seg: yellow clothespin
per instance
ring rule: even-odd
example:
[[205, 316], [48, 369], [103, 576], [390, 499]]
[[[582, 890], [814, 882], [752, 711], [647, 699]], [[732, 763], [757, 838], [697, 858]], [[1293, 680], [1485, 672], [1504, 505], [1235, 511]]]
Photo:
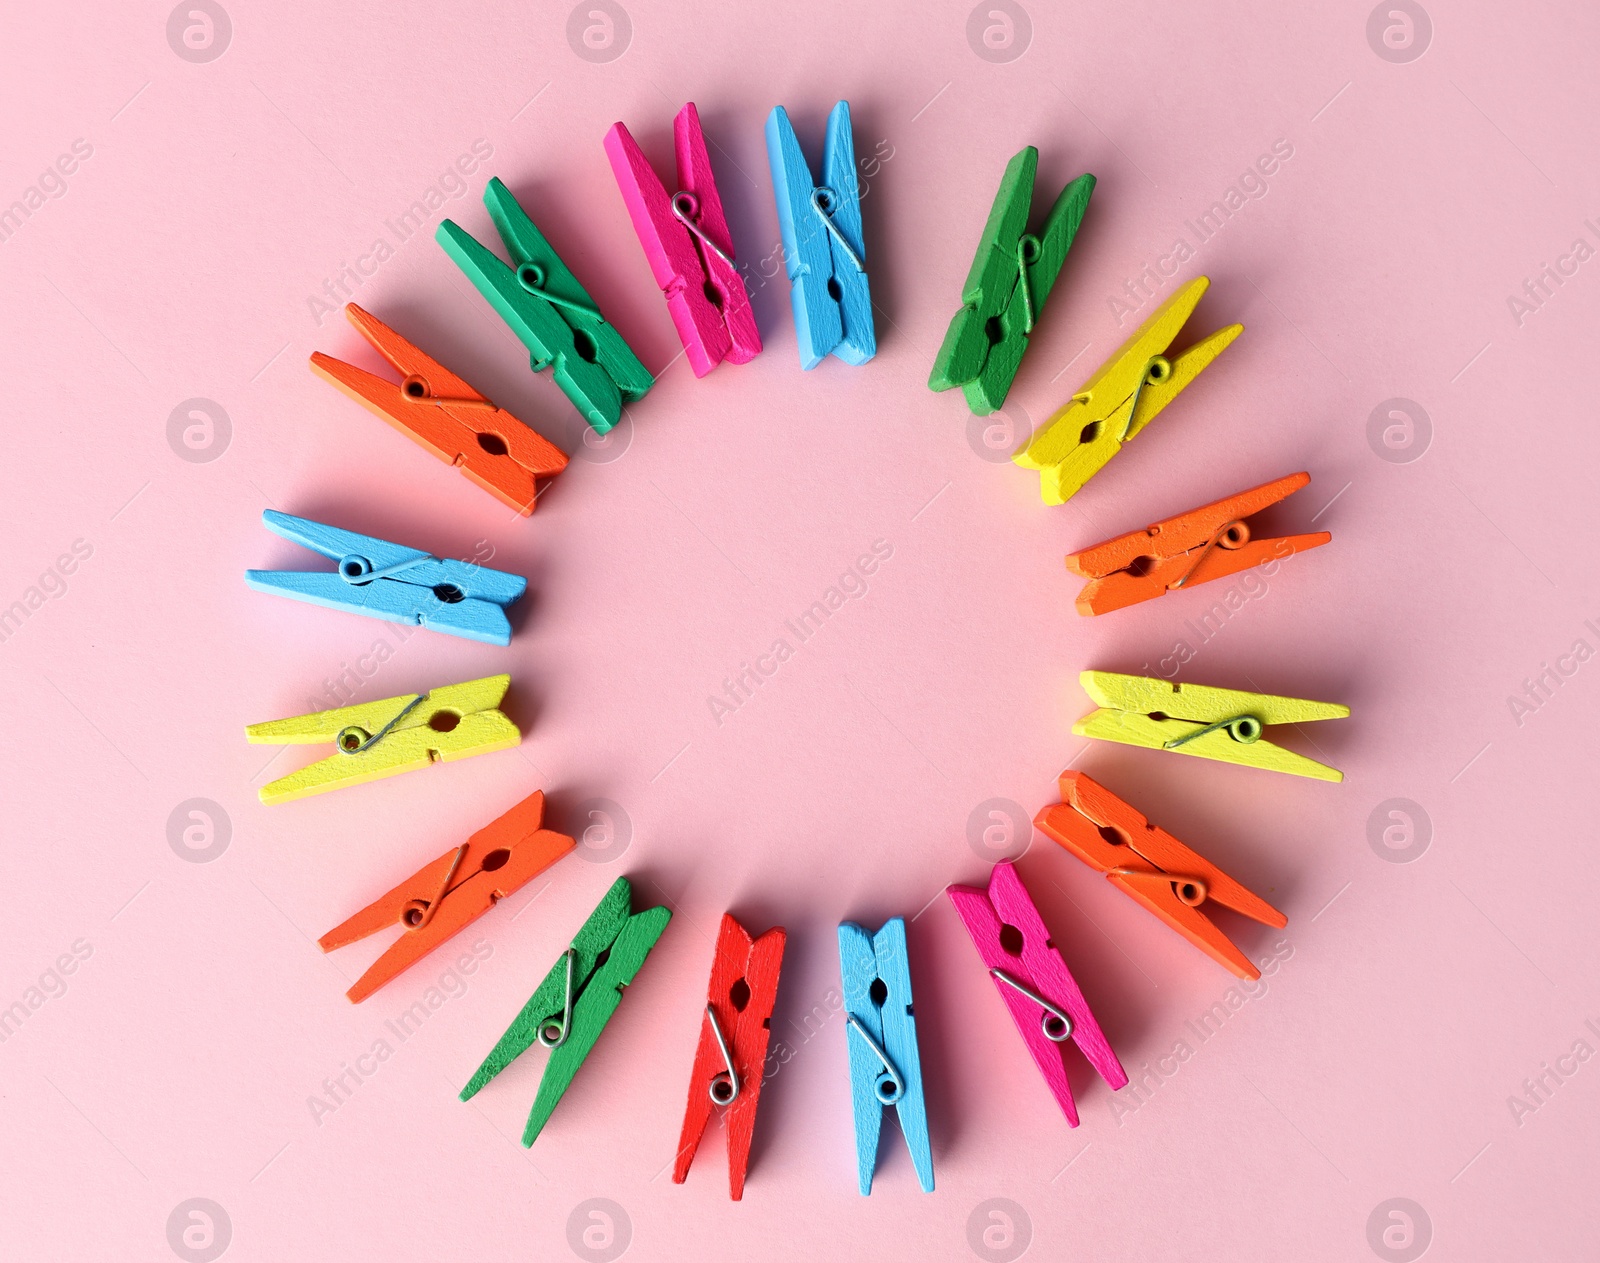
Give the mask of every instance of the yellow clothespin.
[[252, 725], [245, 729], [249, 742], [261, 744], [304, 744], [334, 742], [338, 752], [260, 788], [259, 799], [265, 803], [286, 801], [390, 776], [441, 761], [451, 761], [518, 746], [521, 731], [497, 708], [510, 684], [509, 674], [501, 674], [432, 690]]
[[1334, 782], [1343, 781], [1343, 772], [1261, 739], [1264, 726], [1349, 717], [1347, 706], [1100, 671], [1083, 671], [1079, 680], [1089, 697], [1102, 708], [1078, 720], [1071, 731], [1076, 735], [1174, 752]]
[[1209, 286], [1209, 278], [1202, 276], [1190, 282], [1165, 302], [1063, 407], [1050, 417], [1027, 447], [1012, 459], [1021, 466], [1041, 471], [1041, 494], [1045, 504], [1063, 504], [1165, 408], [1190, 383], [1244, 330], [1242, 324], [1229, 325], [1169, 359], [1166, 352]]

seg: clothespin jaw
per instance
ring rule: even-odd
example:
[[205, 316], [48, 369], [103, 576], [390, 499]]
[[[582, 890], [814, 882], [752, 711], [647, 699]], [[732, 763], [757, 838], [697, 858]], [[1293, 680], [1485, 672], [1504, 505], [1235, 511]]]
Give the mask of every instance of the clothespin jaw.
[[504, 607], [519, 598], [527, 588], [525, 578], [459, 561], [441, 561], [424, 552], [273, 510], [263, 511], [263, 522], [271, 531], [337, 562], [335, 572], [308, 572], [247, 570], [244, 578], [252, 589], [387, 621], [415, 625], [477, 641], [504, 646], [509, 644], [511, 629]]
[[1099, 671], [1083, 671], [1079, 679], [1086, 693], [1100, 708], [1075, 722], [1073, 734], [1334, 782], [1343, 781], [1343, 772], [1264, 740], [1263, 727], [1349, 717], [1348, 706]]
[[897, 917], [887, 921], [875, 935], [849, 921], [838, 926], [859, 1186], [862, 1195], [870, 1195], [886, 1106], [896, 1111], [923, 1192], [933, 1192], [934, 1176], [914, 1013], [904, 919]]
[[396, 925], [403, 933], [346, 993], [351, 1002], [358, 1004], [572, 850], [574, 838], [542, 828], [544, 794], [539, 790], [469, 837], [467, 842], [443, 855], [321, 937], [318, 945], [327, 953]]
[[824, 144], [820, 183], [813, 178], [785, 109], [774, 106], [766, 125], [766, 139], [802, 366], [809, 371], [830, 354], [854, 366], [874, 357], [876, 344], [861, 217], [859, 190], [849, 104], [841, 99], [830, 113]]
[[398, 384], [317, 351], [309, 358], [313, 371], [438, 458], [461, 469], [464, 475], [524, 517], [533, 514], [541, 490], [537, 480], [550, 478], [566, 469], [568, 457], [537, 433], [359, 306], [349, 303], [344, 314], [368, 342], [404, 376]]
[[1077, 1127], [1079, 1119], [1065, 1068], [1064, 1045], [1070, 1038], [1114, 1091], [1126, 1085], [1127, 1076], [1049, 934], [1041, 917], [1009, 860], [995, 865], [987, 890], [953, 885], [946, 890], [1048, 1087], [1071, 1127]]
[[509, 266], [450, 219], [441, 220], [435, 236], [441, 246], [529, 350], [533, 372], [552, 368], [555, 382], [597, 433], [606, 434], [620, 419], [623, 404], [643, 397], [654, 381], [617, 330], [606, 321], [593, 300], [498, 177], [490, 179], [484, 194], [484, 202], [512, 260]]
[[784, 929], [774, 927], [754, 940], [730, 914], [724, 914], [718, 935], [706, 1005], [689, 1086], [688, 1099], [673, 1171], [673, 1183], [684, 1183], [714, 1106], [721, 1106], [728, 1145], [730, 1197], [741, 1200], [747, 1168], [786, 936]]
[[724, 360], [744, 364], [761, 350], [761, 340], [748, 294], [734, 261], [734, 251], [696, 107], [691, 101], [677, 115], [674, 124], [678, 187], [670, 195], [623, 123], [614, 124], [603, 142], [628, 211], [656, 281], [666, 295], [669, 310], [695, 376], [703, 377]]
[[502, 674], [430, 690], [427, 694], [410, 694], [247, 726], [246, 737], [252, 744], [335, 744], [338, 753], [263, 786], [258, 795], [263, 803], [281, 802], [371, 781], [444, 761], [451, 761], [518, 746], [521, 732], [497, 707], [509, 687], [510, 675]]
[[1085, 863], [1107, 875], [1108, 879], [1237, 976], [1251, 980], [1260, 977], [1258, 969], [1201, 910], [1209, 900], [1262, 924], [1281, 929], [1288, 924], [1284, 915], [1165, 831], [1153, 825], [1143, 814], [1083, 773], [1067, 770], [1060, 775], [1062, 802], [1041, 809], [1034, 826]]
[[981, 416], [998, 410], [1003, 404], [1028, 345], [1029, 338], [1075, 238], [1096, 184], [1094, 175], [1082, 174], [1062, 188], [1038, 236], [1026, 233], [1038, 162], [1038, 150], [1030, 145], [1012, 157], [1005, 170], [961, 294], [962, 307], [952, 319], [929, 377], [930, 390], [941, 391], [961, 385], [970, 411]]
[[672, 916], [668, 909], [659, 905], [631, 914], [631, 886], [627, 878], [618, 878], [574, 937], [569, 948], [544, 979], [460, 1093], [462, 1102], [469, 1099], [536, 1042], [551, 1050], [521, 1139], [525, 1148], [532, 1145], [620, 1004], [623, 989], [632, 983]]
[[1197, 277], [1164, 302], [1068, 402], [1047, 420], [1027, 447], [1013, 457], [1014, 463], [1041, 472], [1041, 496], [1046, 504], [1057, 505], [1069, 499], [1129, 441], [1135, 437], [1244, 330], [1238, 323], [1217, 331], [1173, 357], [1166, 353], [1209, 285], [1209, 278]]
[[1066, 569], [1089, 580], [1077, 597], [1076, 608], [1081, 615], [1103, 614], [1183, 588], [1189, 588], [1331, 542], [1331, 533], [1321, 532], [1275, 538], [1253, 538], [1247, 519], [1310, 483], [1310, 474], [1301, 471], [1067, 556]]

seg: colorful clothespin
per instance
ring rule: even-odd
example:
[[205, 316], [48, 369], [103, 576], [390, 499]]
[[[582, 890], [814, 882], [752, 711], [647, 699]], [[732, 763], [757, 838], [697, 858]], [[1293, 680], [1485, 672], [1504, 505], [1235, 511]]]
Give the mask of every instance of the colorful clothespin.
[[732, 916], [724, 913], [719, 933], [672, 1180], [684, 1183], [714, 1106], [722, 1107], [728, 1148], [730, 1197], [741, 1200], [749, 1156], [786, 936], [783, 928], [773, 927], [754, 940]]
[[538, 790], [517, 805], [319, 939], [321, 949], [327, 953], [396, 925], [402, 930], [400, 937], [378, 958], [346, 993], [354, 1004], [364, 1000], [572, 850], [574, 838], [542, 828], [544, 794]]
[[632, 221], [657, 283], [666, 295], [669, 310], [695, 376], [703, 377], [725, 359], [736, 364], [748, 363], [763, 347], [747, 291], [734, 261], [734, 251], [696, 107], [691, 101], [675, 116], [674, 127], [677, 168], [677, 191], [669, 193], [623, 123], [613, 125], [603, 143]]
[[536, 1042], [551, 1051], [521, 1138], [524, 1146], [532, 1145], [618, 1007], [625, 987], [631, 984], [672, 916], [662, 905], [631, 914], [631, 887], [627, 878], [618, 878], [460, 1093], [462, 1102], [469, 1099]]
[[1301, 471], [1067, 556], [1067, 570], [1090, 580], [1079, 593], [1075, 606], [1082, 616], [1103, 614], [1183, 588], [1192, 587], [1326, 544], [1332, 539], [1329, 532], [1255, 539], [1245, 519], [1280, 501], [1310, 482], [1309, 474]]
[[886, 1105], [895, 1109], [923, 1192], [933, 1192], [934, 1177], [914, 1013], [904, 919], [895, 916], [874, 935], [855, 923], [845, 922], [838, 926], [859, 1186], [862, 1195], [870, 1194]]
[[247, 726], [247, 739], [253, 744], [335, 744], [337, 753], [263, 786], [258, 793], [262, 803], [282, 802], [374, 780], [430, 765], [515, 747], [521, 740], [520, 730], [497, 708], [509, 687], [510, 675], [500, 674], [431, 690]]
[[533, 513], [541, 490], [537, 480], [548, 479], [565, 470], [569, 458], [558, 448], [359, 306], [351, 303], [344, 308], [348, 320], [403, 376], [399, 384], [319, 352], [309, 357], [313, 371], [443, 461], [459, 467], [468, 478], [525, 517]]
[[1113, 1090], [1126, 1086], [1127, 1076], [1051, 938], [1049, 932], [1010, 861], [996, 864], [986, 890], [954, 885], [946, 890], [1051, 1092], [1072, 1127], [1080, 1122], [1065, 1067], [1065, 1041], [1072, 1040]]
[[1167, 351], [1209, 285], [1209, 278], [1201, 276], [1187, 284], [1162, 305], [1062, 408], [1049, 418], [1025, 449], [1012, 458], [1017, 465], [1041, 471], [1041, 495], [1046, 504], [1063, 504], [1166, 407], [1244, 330], [1241, 324], [1229, 325], [1172, 357]]
[[593, 300], [499, 179], [491, 178], [484, 193], [484, 202], [512, 260], [509, 266], [447, 217], [438, 226], [435, 238], [530, 352], [533, 372], [552, 367], [555, 382], [597, 433], [605, 434], [619, 422], [623, 404], [646, 395], [654, 380], [616, 329], [606, 321]]
[[866, 268], [859, 192], [849, 105], [841, 99], [830, 113], [823, 149], [820, 184], [814, 179], [784, 108], [775, 106], [766, 123], [766, 137], [802, 367], [810, 370], [831, 353], [848, 364], [859, 365], [873, 358], [876, 348], [872, 305]]
[[1028, 145], [1008, 162], [961, 294], [962, 307], [952, 319], [929, 377], [929, 388], [939, 392], [961, 385], [970, 411], [983, 416], [1001, 408], [1018, 370], [1031, 334], [1075, 238], [1097, 181], [1092, 174], [1081, 175], [1062, 188], [1038, 236], [1026, 232], [1038, 162], [1038, 149]]
[[525, 578], [460, 561], [437, 559], [424, 552], [269, 509], [263, 512], [264, 525], [277, 534], [337, 562], [335, 572], [247, 570], [244, 579], [251, 588], [334, 609], [400, 623], [421, 625], [436, 631], [501, 646], [509, 644], [511, 631], [504, 607], [518, 599], [526, 589]]
[[1083, 671], [1079, 677], [1084, 690], [1099, 707], [1073, 724], [1073, 734], [1335, 782], [1343, 781], [1343, 772], [1263, 740], [1263, 727], [1349, 717], [1348, 706], [1100, 671]]
[[1259, 979], [1259, 970], [1201, 910], [1207, 899], [1262, 924], [1281, 929], [1288, 925], [1286, 916], [1228, 876], [1087, 775], [1068, 770], [1058, 778], [1063, 802], [1041, 809], [1034, 822], [1036, 827], [1154, 913], [1205, 953], [1243, 979]]

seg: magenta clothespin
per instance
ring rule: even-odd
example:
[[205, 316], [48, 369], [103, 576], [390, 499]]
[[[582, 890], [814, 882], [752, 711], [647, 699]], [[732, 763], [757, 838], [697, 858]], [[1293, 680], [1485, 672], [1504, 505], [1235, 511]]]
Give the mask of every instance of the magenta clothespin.
[[995, 865], [987, 890], [953, 885], [946, 890], [1050, 1089], [1071, 1126], [1077, 1127], [1079, 1120], [1065, 1068], [1063, 1044], [1069, 1039], [1076, 1043], [1090, 1063], [1114, 1090], [1127, 1085], [1128, 1077], [1094, 1017], [1082, 993], [1050, 939], [1049, 932], [1010, 860]]
[[679, 188], [670, 195], [622, 122], [616, 123], [605, 136], [605, 148], [627, 208], [656, 280], [666, 296], [670, 312], [696, 377], [703, 377], [725, 359], [741, 365], [760, 352], [762, 344], [747, 291], [735, 265], [731, 239], [712, 172], [697, 109], [692, 102], [685, 105], [673, 121]]

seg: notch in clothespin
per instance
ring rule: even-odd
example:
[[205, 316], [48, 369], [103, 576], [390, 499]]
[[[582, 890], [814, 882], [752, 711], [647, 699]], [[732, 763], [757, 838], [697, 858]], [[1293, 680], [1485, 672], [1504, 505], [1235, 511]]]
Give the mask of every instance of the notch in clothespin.
[[1037, 236], [1027, 231], [1038, 161], [1038, 150], [1030, 145], [1012, 157], [1005, 170], [961, 294], [962, 307], [952, 319], [929, 377], [929, 388], [939, 392], [961, 385], [970, 411], [981, 416], [998, 410], [1003, 404], [1028, 345], [1029, 338], [1067, 256], [1097, 183], [1093, 174], [1080, 175], [1062, 188]]
[[1101, 671], [1082, 671], [1079, 679], [1086, 693], [1100, 708], [1076, 721], [1071, 731], [1076, 735], [1184, 754], [1333, 782], [1342, 782], [1343, 772], [1264, 740], [1264, 727], [1279, 724], [1294, 724], [1349, 717], [1348, 706]]
[[526, 589], [526, 578], [460, 561], [437, 559], [427, 553], [270, 509], [262, 512], [268, 530], [337, 562], [335, 572], [247, 570], [244, 577], [250, 588], [329, 608], [405, 624], [419, 625], [448, 634], [501, 646], [509, 645], [511, 629], [504, 607], [518, 599]]
[[1238, 977], [1259, 979], [1260, 972], [1203, 910], [1207, 901], [1230, 909], [1261, 924], [1280, 929], [1288, 924], [1283, 914], [1162, 829], [1152, 825], [1143, 814], [1085, 774], [1069, 770], [1059, 776], [1062, 802], [1043, 808], [1034, 819], [1035, 827], [1109, 880]]
[[953, 885], [946, 890], [1048, 1087], [1071, 1127], [1077, 1127], [1079, 1119], [1065, 1067], [1065, 1043], [1071, 1039], [1113, 1090], [1122, 1088], [1129, 1080], [1053, 941], [1040, 915], [1009, 860], [995, 865], [987, 890]]
[[623, 405], [646, 395], [654, 379], [508, 190], [498, 178], [491, 178], [484, 192], [484, 202], [511, 258], [509, 265], [447, 217], [438, 226], [435, 239], [529, 350], [534, 373], [552, 369], [554, 380], [595, 431], [604, 435], [619, 422]]
[[620, 1004], [623, 989], [632, 983], [672, 917], [668, 909], [659, 905], [631, 914], [631, 885], [625, 877], [617, 879], [461, 1092], [460, 1100], [467, 1101], [536, 1042], [550, 1051], [522, 1137], [524, 1147], [532, 1145]]
[[378, 958], [346, 993], [352, 1003], [361, 1002], [571, 851], [575, 845], [574, 838], [542, 828], [544, 797], [538, 790], [517, 805], [320, 938], [319, 947], [327, 953], [396, 925], [402, 932], [399, 938]]
[[1089, 580], [1076, 599], [1077, 612], [1086, 616], [1106, 613], [1180, 589], [1192, 587], [1331, 542], [1331, 533], [1321, 532], [1275, 538], [1253, 538], [1247, 519], [1310, 483], [1310, 474], [1301, 471], [1068, 555], [1066, 569]]
[[714, 1106], [721, 1108], [727, 1138], [730, 1197], [740, 1201], [745, 1180], [786, 936], [782, 927], [773, 927], [754, 940], [731, 915], [724, 913], [720, 927], [673, 1173], [673, 1183], [684, 1183]]
[[537, 480], [553, 478], [567, 467], [568, 457], [558, 448], [359, 306], [349, 302], [344, 313], [359, 332], [403, 377], [398, 384], [317, 351], [310, 356], [312, 370], [444, 462], [458, 467], [471, 480], [523, 516], [532, 515], [542, 489]]
[[678, 190], [669, 193], [623, 123], [613, 125], [603, 143], [632, 221], [656, 281], [666, 295], [668, 308], [695, 376], [703, 377], [724, 360], [745, 364], [763, 348], [747, 291], [735, 264], [734, 251], [696, 107], [690, 101], [674, 119]]
[[282, 802], [387, 777], [440, 762], [451, 761], [514, 747], [520, 743], [520, 730], [497, 708], [509, 687], [510, 675], [500, 674], [431, 690], [247, 726], [246, 737], [252, 744], [334, 744], [337, 753], [263, 786], [258, 793], [262, 803]]
[[766, 123], [766, 138], [802, 367], [810, 370], [830, 354], [856, 366], [875, 356], [876, 343], [863, 237], [859, 190], [849, 104], [841, 99], [829, 114], [823, 150], [820, 182], [814, 179], [784, 107], [774, 107]]
[[908, 961], [905, 921], [895, 916], [874, 934], [848, 921], [838, 926], [859, 1187], [861, 1194], [870, 1195], [886, 1106], [896, 1113], [923, 1192], [933, 1192], [934, 1177]]
[[1041, 472], [1041, 497], [1047, 505], [1063, 504], [1166, 407], [1244, 330], [1241, 324], [1228, 325], [1174, 356], [1167, 352], [1208, 287], [1210, 278], [1201, 276], [1188, 283], [1159, 308], [1065, 405], [1049, 418], [1026, 447], [1012, 458], [1018, 465]]

